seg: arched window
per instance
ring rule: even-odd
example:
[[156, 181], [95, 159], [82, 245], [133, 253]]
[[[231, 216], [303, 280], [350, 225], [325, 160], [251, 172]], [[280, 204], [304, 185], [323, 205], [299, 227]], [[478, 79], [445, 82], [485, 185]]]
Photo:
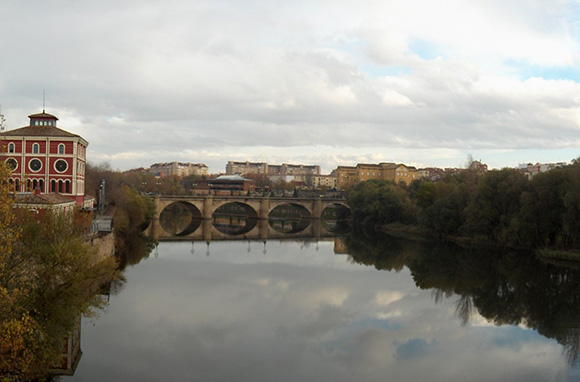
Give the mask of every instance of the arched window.
[[65, 145], [61, 143], [61, 144], [58, 145], [58, 154], [62, 155], [65, 154]]
[[71, 183], [68, 181], [66, 181], [65, 184], [65, 193], [70, 194], [70, 187]]
[[39, 145], [38, 143], [34, 143], [32, 147], [32, 150], [34, 154], [38, 154], [39, 152]]
[[51, 192], [54, 193], [56, 192], [56, 182], [55, 180], [51, 180]]
[[15, 184], [15, 190], [18, 192], [22, 191], [20, 189], [20, 180], [18, 179], [16, 179]]
[[42, 179], [40, 179], [39, 184], [40, 192], [44, 193], [44, 180]]
[[26, 182], [26, 190], [28, 193], [31, 189], [31, 181], [29, 178]]
[[63, 193], [63, 182], [64, 181], [60, 180], [58, 182], [58, 193]]
[[11, 143], [8, 144], [8, 153], [14, 153], [15, 151], [15, 144], [11, 142]]
[[36, 190], [37, 184], [38, 186], [38, 182], [35, 178], [32, 182], [32, 190]]

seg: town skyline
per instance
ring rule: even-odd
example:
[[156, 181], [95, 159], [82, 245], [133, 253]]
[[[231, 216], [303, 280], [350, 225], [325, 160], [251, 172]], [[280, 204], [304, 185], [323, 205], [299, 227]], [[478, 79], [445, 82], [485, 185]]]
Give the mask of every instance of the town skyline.
[[156, 162], [206, 162], [211, 172], [220, 172], [227, 160], [275, 163], [317, 163], [325, 173], [343, 164], [399, 162], [418, 167], [462, 167], [470, 154], [493, 168], [516, 167], [521, 163], [569, 162], [580, 154], [580, 10], [576, 2], [540, 0], [531, 6], [508, 0], [434, 3], [423, 0], [374, 2], [346, 1], [336, 4], [318, 0], [301, 4], [222, 1], [207, 3], [178, 0], [161, 3], [150, 1], [118, 3], [107, 0], [98, 4], [39, 3], [32, 7], [16, 2], [0, 5], [4, 19], [0, 29], [7, 37], [0, 66], [0, 102], [8, 130], [23, 127], [29, 114], [40, 112], [45, 102], [47, 112], [60, 117], [60, 127], [87, 138], [89, 161], [96, 164], [105, 162], [122, 171]]
[[[355, 167], [360, 164], [396, 163], [419, 168], [458, 169], [467, 167], [471, 160], [483, 163], [485, 163], [484, 159], [475, 159], [471, 153], [467, 153], [463, 162], [456, 166], [448, 165], [439, 166], [427, 163], [421, 166], [414, 164], [424, 162], [412, 161], [406, 162], [394, 160], [375, 162], [352, 162], [346, 163], [337, 161], [336, 166], [327, 170], [319, 164], [315, 163], [305, 164], [307, 163], [293, 163], [293, 165], [318, 166], [321, 170], [320, 175], [329, 175], [339, 167], [344, 166], [350, 166]], [[97, 165], [108, 164], [113, 170], [120, 171], [128, 171], [143, 168], [147, 168], [157, 164], [174, 163], [182, 163], [189, 164], [204, 165], [207, 169], [207, 174], [222, 174], [227, 173], [227, 167], [229, 162], [263, 163], [273, 165], [280, 165], [289, 164], [292, 162], [287, 160], [275, 164], [266, 160], [227, 160], [223, 170], [207, 166], [204, 160], [193, 162], [186, 159], [182, 160], [176, 160], [156, 161], [148, 165], [142, 165], [124, 168], [114, 167], [114, 164], [106, 160], [99, 162], [90, 160], [90, 155], [87, 162], [91, 165]], [[498, 167], [488, 166], [490, 170], [506, 168], [517, 168], [523, 165], [532, 165], [545, 163], [556, 164], [568, 164], [580, 156], [575, 156], [567, 160], [547, 161], [532, 160], [528, 161], [520, 161], [516, 164], [512, 165], [505, 165]], [[4, 131], [16, 130], [18, 128], [9, 128]], [[211, 162], [215, 166], [217, 162]], [[42, 113], [46, 112], [43, 108]], [[150, 162], [154, 160], [149, 158]], [[0, 116], [5, 117], [1, 113]]]

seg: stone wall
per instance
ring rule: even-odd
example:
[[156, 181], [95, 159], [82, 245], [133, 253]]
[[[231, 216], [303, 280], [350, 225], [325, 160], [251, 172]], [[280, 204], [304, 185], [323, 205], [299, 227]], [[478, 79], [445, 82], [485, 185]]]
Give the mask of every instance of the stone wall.
[[108, 257], [114, 256], [115, 252], [115, 238], [113, 233], [108, 233], [106, 234], [100, 234], [93, 237], [90, 241], [92, 246], [97, 248], [97, 252], [95, 256], [95, 262], [101, 261]]

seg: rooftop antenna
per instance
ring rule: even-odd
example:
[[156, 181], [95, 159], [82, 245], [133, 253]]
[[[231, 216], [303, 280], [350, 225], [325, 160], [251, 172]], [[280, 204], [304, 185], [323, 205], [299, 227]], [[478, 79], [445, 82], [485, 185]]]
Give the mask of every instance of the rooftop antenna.
[[45, 113], [45, 89], [43, 89], [43, 113]]
[[0, 132], [4, 131], [5, 127], [5, 118], [2, 112], [2, 106], [0, 103]]

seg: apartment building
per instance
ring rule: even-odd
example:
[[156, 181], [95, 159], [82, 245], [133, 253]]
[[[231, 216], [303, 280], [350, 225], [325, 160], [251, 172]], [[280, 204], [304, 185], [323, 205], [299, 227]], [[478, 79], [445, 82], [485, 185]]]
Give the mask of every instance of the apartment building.
[[324, 188], [329, 189], [333, 189], [337, 188], [337, 179], [336, 175], [331, 174], [329, 175], [313, 175], [312, 178], [312, 187], [315, 189], [319, 189], [317, 190]]
[[205, 164], [199, 163], [191, 163], [171, 162], [166, 163], [156, 163], [151, 166], [149, 172], [161, 177], [174, 176], [180, 177], [184, 177], [190, 175], [198, 175], [200, 176], [208, 174], [208, 168]]
[[242, 162], [228, 161], [226, 168], [226, 175], [243, 174], [243, 175], [250, 174], [265, 174], [269, 176], [288, 176], [303, 177], [307, 175], [320, 175], [320, 166], [316, 165], [289, 164], [273, 165], [263, 162]]
[[336, 170], [337, 184], [337, 188], [342, 189], [346, 189], [360, 182], [367, 181], [373, 179], [380, 179], [394, 182], [396, 184], [403, 184], [408, 185], [414, 180], [419, 179], [417, 169], [412, 166], [407, 166], [403, 164], [389, 163], [384, 162], [377, 164], [358, 164], [355, 166], [339, 166]]

